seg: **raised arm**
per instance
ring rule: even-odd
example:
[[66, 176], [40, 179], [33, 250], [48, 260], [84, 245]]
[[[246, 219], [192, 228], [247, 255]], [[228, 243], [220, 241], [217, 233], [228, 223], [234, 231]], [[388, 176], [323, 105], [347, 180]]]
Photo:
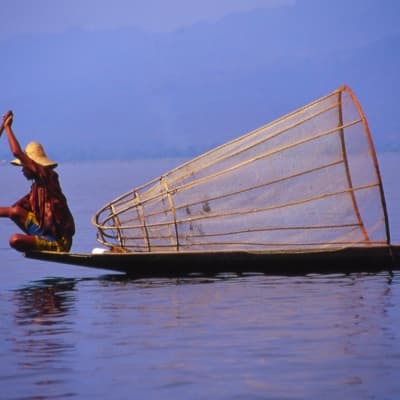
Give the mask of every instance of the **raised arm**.
[[12, 129], [13, 115], [12, 111], [10, 109], [3, 117], [3, 126], [6, 133], [10, 149], [14, 156], [20, 160], [22, 164], [30, 169], [35, 172], [37, 164], [28, 157], [22, 149]]
[[4, 121], [2, 121], [0, 127], [0, 136], [1, 136], [4, 130]]

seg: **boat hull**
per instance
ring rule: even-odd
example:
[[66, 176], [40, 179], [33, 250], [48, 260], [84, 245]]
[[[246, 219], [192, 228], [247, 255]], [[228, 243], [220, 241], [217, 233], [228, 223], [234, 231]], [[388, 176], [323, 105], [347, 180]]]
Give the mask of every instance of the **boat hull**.
[[101, 254], [42, 252], [32, 252], [26, 253], [26, 258], [122, 272], [134, 276], [142, 277], [149, 276], [176, 276], [192, 274], [213, 274], [226, 272], [241, 273], [259, 273], [279, 275], [298, 275], [310, 273], [333, 273], [376, 272], [386, 270], [400, 270], [400, 244], [390, 246], [352, 247], [341, 249], [336, 249], [312, 251], [274, 252], [192, 252], [170, 253], [114, 253], [108, 252]]

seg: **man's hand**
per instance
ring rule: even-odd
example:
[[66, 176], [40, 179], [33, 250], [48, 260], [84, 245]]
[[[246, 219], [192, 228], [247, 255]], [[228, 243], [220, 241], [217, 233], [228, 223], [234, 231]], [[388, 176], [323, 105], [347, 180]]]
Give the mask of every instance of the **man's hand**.
[[0, 137], [1, 135], [2, 134], [5, 127], [10, 127], [12, 123], [13, 118], [13, 114], [11, 110], [10, 110], [5, 114], [3, 116], [3, 121], [0, 125]]
[[13, 119], [13, 113], [10, 109], [6, 114], [3, 115], [3, 125], [4, 127], [8, 127], [11, 126]]

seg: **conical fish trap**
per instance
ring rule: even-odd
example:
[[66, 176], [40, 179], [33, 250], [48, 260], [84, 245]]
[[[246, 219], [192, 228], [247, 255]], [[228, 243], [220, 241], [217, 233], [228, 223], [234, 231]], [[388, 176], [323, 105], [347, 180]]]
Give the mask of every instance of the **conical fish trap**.
[[329, 247], [384, 245], [390, 241], [383, 191], [375, 152], [366, 119], [354, 94], [346, 85], [332, 93], [271, 123], [216, 148], [119, 197], [103, 207], [92, 219], [98, 230], [98, 242], [110, 247], [118, 247], [128, 251], [153, 252], [218, 251], [270, 251], [313, 250]]

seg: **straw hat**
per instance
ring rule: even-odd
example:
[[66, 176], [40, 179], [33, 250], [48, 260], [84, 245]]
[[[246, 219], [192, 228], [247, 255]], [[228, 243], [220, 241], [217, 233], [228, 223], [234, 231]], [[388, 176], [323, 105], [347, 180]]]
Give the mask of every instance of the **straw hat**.
[[[25, 152], [29, 158], [30, 158], [37, 163], [43, 166], [48, 167], [55, 167], [58, 165], [56, 162], [49, 159], [46, 154], [43, 147], [40, 143], [36, 142], [31, 142], [25, 147]], [[16, 158], [17, 159], [11, 160], [11, 164], [18, 166], [22, 166], [22, 164], [20, 160]]]

